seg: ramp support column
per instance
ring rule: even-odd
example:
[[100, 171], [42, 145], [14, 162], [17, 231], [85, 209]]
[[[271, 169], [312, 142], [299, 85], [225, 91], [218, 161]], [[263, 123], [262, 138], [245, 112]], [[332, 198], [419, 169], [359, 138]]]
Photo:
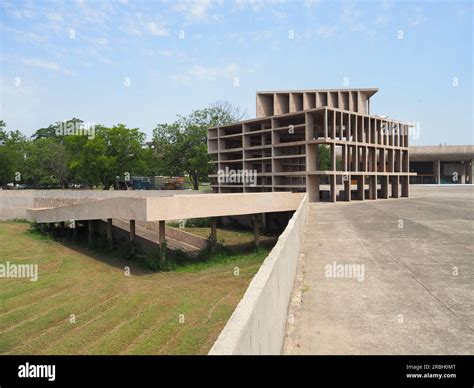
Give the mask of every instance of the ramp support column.
[[159, 221], [159, 243], [161, 244], [165, 242], [165, 221]]
[[112, 219], [110, 218], [108, 219], [107, 220], [107, 239], [108, 249], [111, 250], [113, 249], [113, 226]]
[[253, 214], [252, 217], [254, 228], [254, 246], [257, 250], [259, 248], [260, 244], [260, 228], [262, 224], [260, 214]]
[[133, 255], [135, 254], [135, 249], [136, 233], [136, 229], [135, 220], [131, 220], [129, 221], [129, 225], [130, 249], [130, 254]]
[[217, 240], [217, 217], [211, 217], [211, 237], [213, 240]]
[[88, 220], [88, 242], [90, 250], [92, 247], [93, 249], [94, 241], [94, 220]]

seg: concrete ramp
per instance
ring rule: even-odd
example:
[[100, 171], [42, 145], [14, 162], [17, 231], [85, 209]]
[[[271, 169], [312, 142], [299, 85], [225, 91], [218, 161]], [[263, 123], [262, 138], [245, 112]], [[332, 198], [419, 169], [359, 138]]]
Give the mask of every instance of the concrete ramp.
[[143, 221], [166, 221], [183, 219], [239, 215], [288, 211], [296, 210], [305, 193], [277, 192], [267, 193], [207, 194], [185, 195], [179, 195], [164, 197], [127, 198], [123, 197], [102, 199], [91, 202], [69, 204], [60, 206], [43, 208], [31, 208], [26, 211], [28, 219], [41, 223], [49, 223], [73, 220], [79, 221], [99, 219], [119, 219]]

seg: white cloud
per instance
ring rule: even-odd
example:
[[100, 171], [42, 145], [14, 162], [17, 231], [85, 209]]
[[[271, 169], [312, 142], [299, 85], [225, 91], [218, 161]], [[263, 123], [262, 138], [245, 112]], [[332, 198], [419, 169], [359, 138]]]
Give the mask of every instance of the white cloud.
[[336, 33], [337, 29], [337, 28], [333, 26], [334, 27], [324, 26], [320, 26], [317, 31], [318, 35], [324, 38], [328, 38], [332, 36]]
[[232, 63], [224, 67], [208, 67], [199, 65], [195, 65], [189, 72], [190, 75], [195, 77], [200, 80], [209, 80], [213, 81], [221, 77], [229, 77], [235, 75], [239, 68], [238, 64]]
[[[176, 4], [175, 9], [177, 11], [184, 14], [188, 19], [195, 20], [206, 20], [209, 16], [209, 11], [212, 5], [212, 0], [181, 0]], [[219, 0], [218, 3], [220, 4], [223, 3]], [[216, 1], [213, 2], [216, 3]]]
[[319, 5], [320, 1], [321, 0], [305, 0], [305, 2], [304, 2], [307, 7], [311, 7]]
[[176, 74], [171, 77], [172, 81], [178, 82], [182, 84], [188, 85], [192, 83], [192, 81], [215, 81], [221, 78], [229, 78], [234, 77], [239, 70], [239, 65], [235, 63], [231, 63], [223, 67], [206, 66], [200, 65], [195, 65], [186, 72], [181, 74]]
[[248, 7], [252, 9], [253, 11], [258, 12], [262, 10], [267, 6], [272, 6], [277, 4], [281, 4], [285, 2], [285, 0], [235, 0], [235, 4], [239, 7], [241, 8]]
[[173, 56], [173, 52], [169, 50], [160, 50], [159, 53], [162, 56], [167, 57], [171, 57]]
[[46, 15], [49, 20], [53, 22], [62, 22], [64, 19], [63, 15], [61, 13], [57, 12], [49, 12], [51, 13], [47, 13], [47, 15]]
[[108, 45], [109, 42], [107, 38], [103, 37], [99, 38], [94, 39], [94, 43], [98, 46], [104, 47]]
[[155, 36], [164, 37], [169, 36], [169, 30], [164, 26], [155, 22], [151, 22], [147, 23], [147, 28], [150, 33]]
[[365, 31], [365, 25], [360, 21], [362, 14], [361, 10], [356, 8], [354, 4], [347, 3], [349, 4], [344, 4], [342, 10], [341, 19], [343, 23], [350, 31], [355, 32]]
[[54, 62], [52, 62], [40, 59], [25, 58], [21, 61], [26, 65], [39, 68], [56, 72], [69, 76], [74, 74], [75, 73], [65, 68]]

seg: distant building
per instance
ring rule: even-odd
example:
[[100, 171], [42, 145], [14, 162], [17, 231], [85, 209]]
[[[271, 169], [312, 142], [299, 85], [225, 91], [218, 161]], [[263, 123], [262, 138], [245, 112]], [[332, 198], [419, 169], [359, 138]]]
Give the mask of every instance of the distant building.
[[417, 184], [438, 184], [442, 183], [465, 184], [473, 184], [474, 150], [474, 145], [441, 145], [439, 146], [416, 146], [410, 147], [410, 172], [414, 172], [418, 175], [410, 177], [410, 183]]
[[308, 192], [310, 201], [391, 198], [405, 197], [409, 196], [409, 159], [408, 134], [409, 124], [379, 116], [370, 115], [370, 98], [379, 90], [375, 88], [364, 89], [310, 90], [257, 92], [256, 97], [257, 118], [227, 125], [208, 128], [208, 151], [213, 157], [214, 172], [211, 176], [213, 190], [218, 193], [283, 191]]

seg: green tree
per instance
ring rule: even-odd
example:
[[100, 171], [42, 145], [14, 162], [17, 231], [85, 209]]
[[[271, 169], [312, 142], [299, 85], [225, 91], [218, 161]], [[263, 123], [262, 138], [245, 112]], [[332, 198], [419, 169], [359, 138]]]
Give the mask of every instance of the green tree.
[[210, 172], [210, 158], [207, 152], [207, 131], [209, 127], [227, 124], [241, 120], [245, 116], [241, 110], [224, 101], [212, 104], [209, 108], [193, 111], [189, 116], [179, 116], [175, 122], [170, 124], [160, 124], [154, 129], [152, 143], [154, 159], [153, 160], [166, 175], [188, 175], [195, 190], [198, 190], [200, 182], [206, 179]]
[[25, 136], [19, 131], [6, 131], [6, 125], [4, 121], [0, 121], [0, 185], [3, 185], [15, 182], [16, 177], [20, 178], [20, 181], [15, 183], [22, 182], [21, 178], [24, 170], [24, 162], [25, 150], [28, 142]]
[[103, 186], [104, 190], [108, 190], [114, 183], [117, 177], [123, 177], [125, 173], [129, 173], [144, 168], [143, 157], [143, 147], [145, 136], [138, 128], [129, 129], [122, 124], [119, 124], [110, 128], [103, 126], [95, 126], [95, 137], [91, 139], [84, 138], [71, 141], [70, 146], [76, 150], [80, 149], [80, 153], [73, 162], [72, 167], [77, 176], [81, 177], [83, 181], [92, 185], [99, 184]]

